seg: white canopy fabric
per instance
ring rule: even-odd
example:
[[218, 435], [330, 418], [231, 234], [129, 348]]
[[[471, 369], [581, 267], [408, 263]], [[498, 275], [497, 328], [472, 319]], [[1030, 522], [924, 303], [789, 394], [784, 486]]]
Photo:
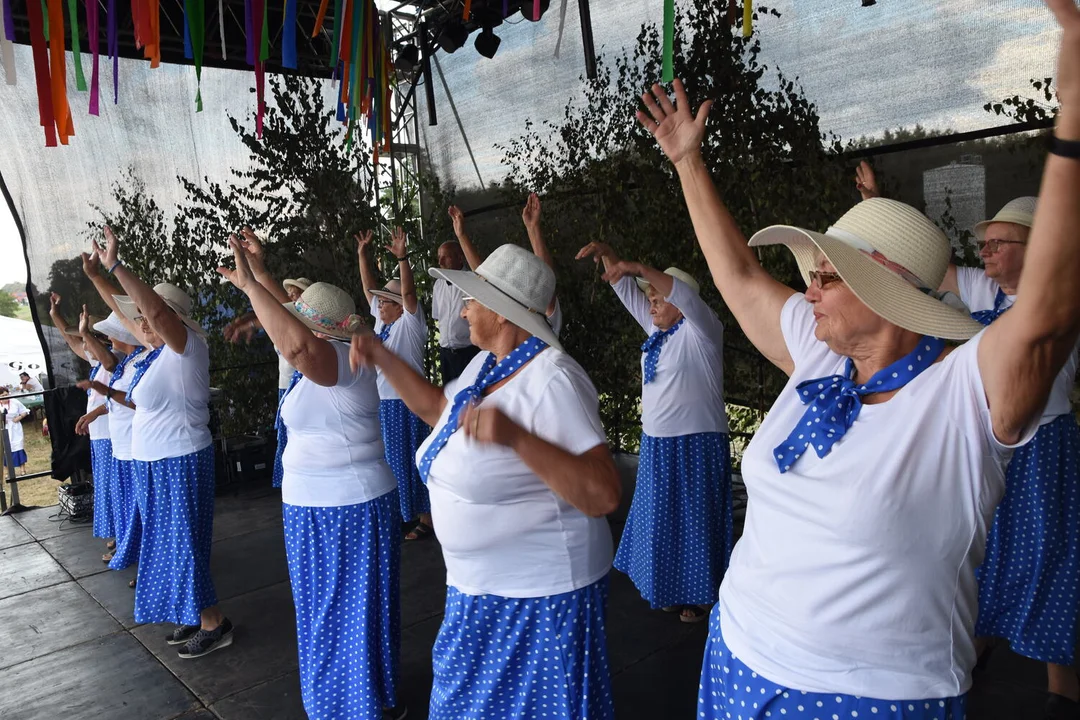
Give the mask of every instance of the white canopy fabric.
[[0, 384], [8, 386], [18, 385], [20, 372], [26, 372], [36, 378], [45, 373], [45, 357], [34, 324], [28, 321], [0, 316]]

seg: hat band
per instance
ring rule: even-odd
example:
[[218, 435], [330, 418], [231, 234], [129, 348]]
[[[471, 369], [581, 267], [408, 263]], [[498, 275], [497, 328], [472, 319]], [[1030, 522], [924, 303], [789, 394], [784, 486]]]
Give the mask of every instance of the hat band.
[[853, 248], [869, 256], [871, 259], [895, 273], [914, 287], [926, 293], [937, 289], [928, 286], [917, 276], [902, 265], [890, 260], [866, 241], [857, 235], [838, 227], [831, 226], [826, 231], [827, 235], [843, 242]]
[[308, 304], [302, 298], [294, 302], [294, 306], [299, 313], [317, 325], [329, 330], [334, 330], [351, 331], [357, 317], [355, 314], [350, 314], [340, 321], [336, 321], [328, 316], [320, 312]]
[[537, 310], [516, 299], [504, 290], [497, 284], [488, 280], [489, 279], [477, 272], [476, 275], [485, 282], [492, 285], [496, 289], [504, 295], [510, 300], [528, 312], [546, 316], [546, 310]]

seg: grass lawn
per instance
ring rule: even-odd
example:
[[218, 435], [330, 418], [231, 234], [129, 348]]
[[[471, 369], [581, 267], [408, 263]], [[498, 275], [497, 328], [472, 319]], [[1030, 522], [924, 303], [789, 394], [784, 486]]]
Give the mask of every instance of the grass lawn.
[[[18, 474], [30, 474], [49, 470], [51, 465], [51, 441], [41, 434], [41, 420], [29, 418], [23, 422], [24, 436], [24, 446], [28, 459], [28, 464], [18, 469]], [[49, 477], [42, 477], [18, 483], [21, 504], [28, 507], [39, 506], [48, 506], [57, 504], [57, 488], [59, 482]], [[5, 488], [10, 503], [11, 498], [10, 487]]]

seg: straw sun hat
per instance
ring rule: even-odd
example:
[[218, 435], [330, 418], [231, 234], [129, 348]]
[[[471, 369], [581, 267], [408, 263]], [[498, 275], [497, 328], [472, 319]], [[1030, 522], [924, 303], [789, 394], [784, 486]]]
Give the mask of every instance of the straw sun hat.
[[904, 203], [882, 198], [872, 198], [857, 204], [823, 234], [791, 226], [774, 226], [761, 230], [750, 239], [750, 246], [785, 245], [794, 255], [804, 280], [809, 284], [809, 271], [814, 270], [819, 251], [834, 267], [836, 271], [861, 301], [882, 318], [906, 330], [943, 339], [967, 340], [984, 328], [966, 313], [941, 301], [937, 292], [947, 271], [951, 254], [948, 238], [924, 214]]
[[[171, 283], [160, 283], [152, 288], [164, 301], [166, 305], [176, 313], [185, 325], [201, 335], [205, 336], [206, 332], [191, 316], [192, 300], [186, 292]], [[134, 322], [139, 313], [136, 304], [129, 296], [121, 295], [113, 295], [121, 311], [130, 320]]]
[[345, 291], [329, 283], [315, 282], [308, 287], [297, 301], [283, 304], [292, 314], [313, 331], [343, 340], [349, 340], [354, 335], [362, 332], [367, 329], [361, 317], [355, 313], [356, 308], [353, 298]]
[[473, 272], [461, 270], [428, 269], [432, 277], [445, 279], [480, 304], [542, 340], [550, 346], [562, 351], [562, 347], [548, 322], [546, 312], [555, 291], [555, 274], [538, 256], [516, 245], [507, 244], [499, 247]]
[[297, 288], [301, 293], [306, 290], [312, 285], [312, 281], [303, 277], [293, 279], [289, 278], [282, 281], [283, 287], [287, 288], [291, 286]]
[[382, 290], [377, 290], [371, 291], [371, 294], [377, 297], [389, 300], [399, 304], [403, 304], [403, 297], [401, 293], [401, 287], [400, 280], [393, 279], [386, 283]]
[[[698, 282], [688, 273], [676, 267], [669, 267], [663, 273], [678, 279], [690, 288], [695, 294], [699, 294], [700, 290]], [[636, 283], [642, 292], [647, 292], [651, 284], [642, 278], [636, 278]]]
[[973, 231], [979, 241], [983, 240], [986, 227], [993, 223], [1011, 223], [1031, 228], [1033, 224], [1034, 214], [1038, 197], [1027, 196], [1014, 199], [1008, 202], [992, 219], [983, 221], [975, 225]]
[[131, 345], [139, 345], [141, 344], [132, 333], [127, 330], [114, 311], [105, 319], [91, 325], [95, 331], [115, 340]]

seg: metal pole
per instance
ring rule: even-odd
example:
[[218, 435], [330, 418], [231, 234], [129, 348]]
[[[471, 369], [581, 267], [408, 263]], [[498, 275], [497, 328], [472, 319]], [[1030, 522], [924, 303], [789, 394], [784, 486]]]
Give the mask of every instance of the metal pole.
[[422, 56], [422, 70], [424, 79], [426, 100], [428, 111], [428, 126], [437, 126], [434, 88], [431, 67], [431, 57], [434, 53], [432, 40], [429, 36], [426, 22], [421, 21], [419, 34]]

